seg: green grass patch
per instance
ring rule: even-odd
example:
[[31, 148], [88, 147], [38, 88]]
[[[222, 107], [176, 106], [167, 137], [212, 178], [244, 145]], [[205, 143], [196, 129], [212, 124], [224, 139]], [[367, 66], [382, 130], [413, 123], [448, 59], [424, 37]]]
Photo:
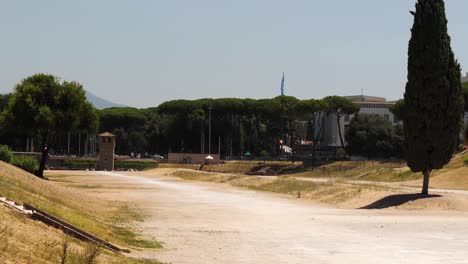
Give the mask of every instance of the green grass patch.
[[[66, 185], [64, 186], [69, 187], [83, 189], [94, 189], [103, 188], [103, 186], [102, 185], [98, 185], [82, 184], [84, 185], [76, 184], [68, 184], [70, 185]], [[68, 182], [66, 181], [61, 181], [62, 182]], [[59, 181], [57, 181], [57, 182], [61, 182]]]
[[117, 234], [125, 243], [131, 246], [139, 248], [150, 249], [155, 249], [162, 248], [162, 244], [158, 242], [141, 239], [140, 240], [138, 235], [132, 231], [128, 229], [120, 227], [113, 227], [113, 233]]
[[413, 174], [414, 173], [410, 170], [406, 171], [405, 171], [398, 173], [397, 172], [397, 177], [404, 179]]
[[276, 180], [272, 182], [257, 186], [246, 186], [247, 188], [257, 190], [272, 192], [289, 194], [293, 194], [299, 191], [303, 192], [316, 190], [320, 186], [329, 185], [331, 184], [321, 183], [319, 184], [314, 182], [308, 181], [304, 181], [292, 179], [286, 179], [282, 178]]
[[[153, 161], [149, 161], [127, 160], [116, 160], [114, 165], [116, 170], [126, 170], [130, 169], [137, 170], [144, 170], [156, 168], [158, 167], [158, 163]], [[90, 169], [96, 169], [97, 165], [97, 160], [75, 159], [65, 159], [63, 165], [63, 166], [69, 169], [77, 169], [81, 170]]]
[[68, 168], [71, 169], [82, 169], [80, 170], [87, 169], [95, 169], [97, 166], [97, 161], [95, 160], [81, 160], [83, 159], [77, 160], [71, 159], [68, 159], [64, 160], [63, 166]]
[[158, 163], [153, 161], [131, 161], [123, 160], [125, 161], [118, 160], [116, 161], [115, 162], [115, 169], [129, 169], [144, 170], [156, 168], [158, 167]]

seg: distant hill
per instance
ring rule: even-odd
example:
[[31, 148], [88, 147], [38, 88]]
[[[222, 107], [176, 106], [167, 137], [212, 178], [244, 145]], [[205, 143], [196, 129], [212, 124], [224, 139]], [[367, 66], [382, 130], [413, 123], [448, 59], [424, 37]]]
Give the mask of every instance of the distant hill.
[[99, 97], [95, 95], [88, 91], [85, 91], [86, 96], [89, 102], [97, 109], [103, 109], [113, 107], [125, 107], [125, 105], [117, 104], [107, 100]]

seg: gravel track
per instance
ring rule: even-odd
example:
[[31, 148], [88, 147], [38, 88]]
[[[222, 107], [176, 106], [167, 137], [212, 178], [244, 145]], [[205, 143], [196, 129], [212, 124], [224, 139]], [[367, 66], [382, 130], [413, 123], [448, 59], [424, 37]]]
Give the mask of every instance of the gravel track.
[[245, 190], [218, 184], [188, 182], [169, 177], [158, 176], [152, 177], [104, 172], [96, 172], [96, 176], [88, 177], [87, 181], [105, 186], [125, 187], [125, 190], [114, 188], [93, 191], [103, 198], [133, 202], [135, 206], [144, 210], [147, 218], [138, 227], [146, 236], [156, 238], [164, 243], [164, 249], [153, 252], [135, 252], [135, 256], [151, 258], [155, 257], [161, 261], [175, 264], [248, 263], [292, 263], [296, 264], [329, 263], [468, 263], [468, 215], [463, 213], [384, 210], [349, 210], [330, 208], [299, 200], [287, 199], [280, 195]]

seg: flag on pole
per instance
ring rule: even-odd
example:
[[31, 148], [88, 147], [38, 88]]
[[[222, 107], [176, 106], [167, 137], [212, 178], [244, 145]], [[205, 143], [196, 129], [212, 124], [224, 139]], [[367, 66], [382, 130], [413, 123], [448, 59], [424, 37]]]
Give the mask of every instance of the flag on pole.
[[284, 77], [284, 71], [283, 74], [281, 85], [281, 96], [284, 96], [284, 80], [285, 82]]

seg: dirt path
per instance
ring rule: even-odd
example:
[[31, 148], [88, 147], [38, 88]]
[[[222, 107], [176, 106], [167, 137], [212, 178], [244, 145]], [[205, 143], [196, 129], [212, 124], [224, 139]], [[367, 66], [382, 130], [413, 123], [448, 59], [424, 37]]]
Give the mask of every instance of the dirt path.
[[292, 263], [296, 264], [327, 263], [468, 263], [468, 215], [449, 212], [405, 212], [393, 210], [342, 210], [318, 206], [308, 202], [288, 199], [272, 194], [242, 190], [218, 184], [188, 182], [168, 177], [153, 177], [131, 176], [115, 173], [96, 173], [96, 175], [79, 178], [79, 182], [103, 187], [83, 189], [105, 199], [131, 201], [138, 207], [144, 209], [148, 218], [138, 226], [146, 235], [164, 242], [165, 249], [150, 253], [134, 253], [144, 257], [155, 257], [162, 261], [176, 264], [195, 263], [205, 264], [218, 263]]

